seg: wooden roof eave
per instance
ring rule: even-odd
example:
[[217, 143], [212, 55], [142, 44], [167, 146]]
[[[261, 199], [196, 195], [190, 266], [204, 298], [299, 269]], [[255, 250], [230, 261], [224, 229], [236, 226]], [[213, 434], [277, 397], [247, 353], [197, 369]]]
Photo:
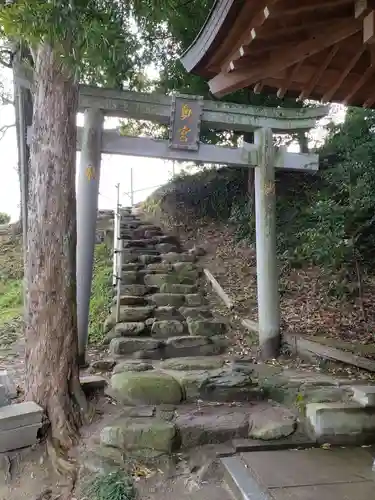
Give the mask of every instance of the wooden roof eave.
[[225, 24], [225, 21], [238, 11], [240, 2], [237, 0], [216, 0], [203, 26], [193, 42], [180, 58], [183, 65], [187, 72], [195, 72], [200, 69], [204, 71], [204, 63], [215, 45], [215, 41], [221, 39], [221, 32]]

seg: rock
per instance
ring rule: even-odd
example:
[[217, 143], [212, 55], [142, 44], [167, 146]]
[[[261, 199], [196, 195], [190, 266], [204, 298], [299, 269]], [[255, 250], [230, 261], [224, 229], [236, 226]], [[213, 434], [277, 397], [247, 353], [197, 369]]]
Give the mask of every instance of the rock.
[[172, 268], [179, 274], [183, 274], [186, 272], [190, 273], [191, 272], [195, 272], [199, 273], [200, 270], [197, 268], [196, 264], [195, 264], [191, 262], [176, 262], [172, 264], [171, 263]]
[[155, 307], [149, 306], [124, 306], [120, 308], [120, 322], [141, 322], [145, 320], [150, 317]]
[[151, 449], [167, 453], [171, 453], [175, 446], [177, 436], [175, 424], [162, 419], [152, 418], [141, 418], [130, 419], [130, 418], [121, 420], [115, 426], [106, 427], [101, 431], [100, 438], [102, 444], [124, 450], [128, 450]]
[[124, 285], [129, 285], [137, 283], [138, 279], [138, 277], [137, 272], [133, 271], [126, 271], [121, 273], [121, 284]]
[[112, 370], [115, 366], [116, 365], [116, 361], [111, 359], [103, 359], [99, 360], [96, 360], [92, 362], [90, 367], [91, 371], [95, 372], [97, 371], [104, 372], [108, 372]]
[[148, 362], [137, 360], [127, 360], [116, 365], [113, 371], [114, 374], [118, 373], [127, 372], [141, 372], [146, 371], [154, 369], [153, 368], [152, 364]]
[[151, 329], [153, 324], [156, 320], [155, 318], [148, 318], [145, 322], [146, 327], [150, 330]]
[[111, 354], [116, 355], [127, 355], [132, 354], [138, 351], [144, 351], [155, 350], [159, 349], [162, 345], [160, 341], [154, 339], [144, 338], [114, 338], [110, 343], [110, 350]]
[[[142, 306], [147, 305], [147, 303], [144, 297], [126, 295], [122, 295], [121, 297], [120, 295], [120, 305], [127, 306]], [[117, 299], [116, 295], [113, 299], [113, 304], [116, 304], [117, 300]]]
[[249, 437], [254, 439], [267, 440], [271, 440], [283, 438], [293, 434], [297, 426], [297, 418], [289, 410], [279, 407], [270, 407], [251, 414], [250, 419]]
[[[121, 292], [121, 296], [124, 295], [128, 295], [142, 297], [150, 290], [147, 286], [140, 284], [130, 284], [128, 285], [121, 285], [120, 292]], [[115, 289], [115, 293], [116, 295], [116, 291]]]
[[170, 306], [179, 307], [184, 303], [185, 299], [184, 295], [179, 294], [165, 293], [157, 293], [150, 296], [150, 300], [159, 307], [162, 306]]
[[170, 243], [175, 245], [179, 245], [179, 241], [177, 237], [172, 235], [158, 235], [154, 237], [154, 242], [159, 244], [162, 243]]
[[160, 243], [156, 245], [156, 250], [157, 250], [162, 254], [168, 253], [171, 252], [178, 252], [179, 248], [174, 244], [170, 243]]
[[162, 273], [165, 274], [173, 270], [173, 266], [171, 264], [158, 262], [156, 263], [152, 263], [147, 265], [146, 269], [150, 271], [150, 275], [153, 272], [157, 271]]
[[178, 416], [175, 421], [178, 428], [182, 447], [187, 448], [196, 447], [207, 444], [216, 444], [228, 441], [232, 439], [243, 437], [247, 437], [249, 425], [248, 420], [248, 416], [241, 411], [236, 411], [232, 409], [216, 407], [203, 407], [198, 410], [194, 410]]
[[218, 370], [215, 375], [211, 373], [209, 377], [202, 383], [201, 390], [201, 399], [212, 401], [248, 401], [261, 398], [262, 392], [253, 382], [248, 374], [233, 371], [229, 369], [225, 370]]
[[184, 357], [168, 359], [161, 362], [160, 367], [164, 369], [175, 370], [208, 370], [217, 369], [221, 368], [224, 364], [224, 359], [217, 357], [213, 357], [209, 356], [207, 357], [200, 356], [202, 357], [196, 356], [198, 357]]
[[157, 255], [147, 254], [145, 255], [141, 255], [139, 256], [139, 260], [142, 264], [146, 265], [151, 263], [160, 262], [161, 258], [161, 256]]
[[200, 294], [197, 293], [193, 294], [186, 294], [185, 297], [185, 302], [188, 307], [198, 307], [207, 304], [207, 299], [203, 296]]
[[95, 375], [85, 375], [80, 377], [80, 381], [81, 387], [86, 396], [89, 396], [95, 393], [103, 391], [107, 385], [107, 380], [103, 377]]
[[212, 313], [210, 309], [206, 307], [181, 307], [180, 306], [179, 311], [182, 315], [184, 317], [187, 319], [209, 319], [213, 317]]
[[190, 249], [189, 249], [188, 253], [197, 257], [203, 256], [206, 255], [207, 252], [206, 251], [203, 247], [195, 245]]
[[203, 383], [208, 379], [209, 375], [209, 371], [203, 370], [180, 371], [176, 370], [167, 370], [166, 372], [174, 377], [179, 383], [183, 390], [184, 399], [188, 402], [195, 402], [201, 399], [201, 388]]
[[210, 336], [221, 335], [225, 335], [227, 328], [225, 323], [221, 321], [217, 320], [201, 319], [193, 319], [189, 318], [187, 323], [190, 335]]
[[117, 337], [134, 336], [138, 336], [144, 334], [146, 330], [146, 326], [144, 322], [122, 322], [115, 325], [114, 329], [116, 336]]
[[169, 283], [165, 283], [161, 285], [160, 290], [161, 293], [178, 294], [184, 294], [182, 295], [195, 293], [197, 291], [197, 287], [196, 285], [176, 284]]
[[138, 271], [140, 267], [141, 266], [137, 263], [129, 263], [127, 264], [123, 264], [122, 267], [122, 271]]
[[188, 253], [184, 253], [168, 252], [170, 253], [162, 254], [161, 257], [162, 261], [167, 263], [171, 263], [174, 264], [178, 262], [195, 262], [196, 258], [195, 256]]
[[153, 242], [151, 239], [138, 239], [140, 240], [132, 239], [128, 239], [130, 240], [123, 241], [123, 248], [137, 248], [154, 247]]
[[111, 379], [111, 391], [119, 402], [126, 404], [137, 405], [141, 404], [146, 405], [173, 404], [177, 404], [181, 402], [182, 398], [182, 391], [180, 386], [174, 378], [162, 372], [155, 370], [140, 373], [130, 372], [126, 372], [114, 374]]
[[201, 336], [181, 336], [179, 337], [171, 337], [165, 341], [165, 357], [169, 358], [174, 357], [204, 356], [218, 354], [220, 353], [220, 348], [211, 342], [209, 338]]
[[170, 320], [168, 319], [182, 320], [184, 319], [176, 307], [170, 306], [160, 306], [162, 307], [157, 307], [154, 311], [154, 317], [159, 320]]
[[185, 329], [184, 324], [179, 321], [173, 320], [163, 320], [161, 321], [155, 321], [152, 327], [151, 333], [153, 337], [160, 338], [167, 338], [177, 336], [183, 334]]
[[156, 287], [160, 288], [163, 285], [170, 279], [169, 275], [165, 274], [148, 274], [144, 276], [144, 283], [149, 287]]

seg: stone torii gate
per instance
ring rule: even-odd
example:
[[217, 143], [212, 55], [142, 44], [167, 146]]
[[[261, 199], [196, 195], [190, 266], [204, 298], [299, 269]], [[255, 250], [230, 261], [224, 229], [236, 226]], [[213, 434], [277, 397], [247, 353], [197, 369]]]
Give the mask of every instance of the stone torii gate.
[[[82, 152], [78, 171], [77, 204], [77, 308], [80, 364], [84, 364], [87, 338], [99, 190], [101, 153], [149, 157], [255, 168], [255, 188], [259, 334], [262, 353], [265, 358], [273, 357], [278, 348], [280, 323], [278, 280], [278, 269], [276, 256], [275, 209], [275, 168], [288, 170], [313, 172], [318, 170], [318, 155], [288, 153], [285, 148], [275, 148], [273, 144], [273, 133], [285, 133], [310, 130], [329, 110], [325, 107], [306, 109], [278, 109], [244, 106], [221, 102], [206, 101], [196, 96], [172, 96], [120, 91], [81, 86], [79, 97], [79, 111], [84, 113], [84, 126], [77, 131], [77, 149]], [[104, 116], [133, 118], [152, 121], [170, 125], [170, 136], [168, 141], [139, 137], [127, 137], [120, 135], [119, 130], [103, 130]], [[199, 141], [201, 126], [218, 130], [234, 130], [238, 132], [255, 132], [255, 144], [244, 143], [242, 148], [233, 148], [204, 144]]]

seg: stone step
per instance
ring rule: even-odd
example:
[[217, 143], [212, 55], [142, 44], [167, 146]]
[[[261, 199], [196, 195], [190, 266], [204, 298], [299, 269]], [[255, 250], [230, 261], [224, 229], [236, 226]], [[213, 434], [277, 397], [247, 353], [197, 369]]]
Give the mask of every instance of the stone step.
[[361, 385], [359, 386], [354, 386], [351, 388], [353, 392], [353, 401], [365, 407], [375, 407], [375, 385]]
[[196, 257], [194, 254], [186, 253], [168, 252], [170, 253], [162, 254], [161, 256], [162, 262], [164, 262], [174, 264], [180, 262], [188, 262], [193, 263], [196, 261]]
[[225, 345], [222, 344], [219, 339], [213, 337], [184, 335], [179, 335], [160, 338], [137, 336], [133, 337], [125, 336], [118, 330], [113, 330], [114, 324], [108, 331], [109, 349], [112, 355], [119, 356], [126, 356], [139, 359], [149, 359], [158, 360], [176, 357], [217, 355], [225, 351]]
[[[120, 305], [127, 306], [144, 306], [148, 305], [148, 303], [146, 299], [142, 296], [122, 295], [120, 297]], [[117, 303], [117, 296], [113, 297], [112, 303], [115, 304]]]
[[[136, 284], [127, 284], [129, 285], [121, 284], [120, 287], [120, 295], [128, 295], [142, 297], [146, 295], [150, 290], [146, 285], [142, 284], [134, 283]], [[117, 287], [113, 287], [112, 293], [115, 297], [117, 294]]]
[[320, 443], [329, 443], [341, 445], [347, 445], [351, 444], [362, 445], [374, 442], [375, 428], [375, 407], [365, 407], [353, 401], [354, 402], [322, 403], [310, 403], [306, 405], [306, 413], [307, 429], [314, 438]]
[[[158, 374], [153, 385], [154, 391], [150, 398], [151, 403], [140, 408], [125, 408], [122, 417], [113, 424], [103, 429], [100, 435], [101, 446], [116, 448], [128, 454], [144, 449], [167, 454], [183, 449], [195, 448], [209, 444], [228, 443], [228, 450], [232, 441], [246, 439], [252, 426], [253, 417], [266, 411], [270, 414], [273, 410], [272, 406], [267, 404], [232, 406], [223, 404], [218, 406], [206, 405], [181, 405], [177, 407], [175, 401], [180, 397], [176, 385]], [[151, 380], [148, 372], [144, 372], [128, 378], [127, 382], [122, 383], [128, 387], [134, 386], [137, 379], [148, 394]], [[170, 397], [168, 406], [156, 404], [152, 401], [160, 401], [164, 383], [168, 388]], [[292, 422], [294, 417], [289, 413], [284, 414]], [[139, 391], [133, 390], [133, 396], [139, 396]], [[277, 428], [277, 422], [273, 422], [273, 429]]]

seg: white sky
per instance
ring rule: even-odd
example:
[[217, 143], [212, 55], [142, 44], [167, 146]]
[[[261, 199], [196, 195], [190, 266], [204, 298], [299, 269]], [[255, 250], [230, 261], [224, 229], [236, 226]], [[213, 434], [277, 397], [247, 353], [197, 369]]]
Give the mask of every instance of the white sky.
[[[115, 185], [120, 182], [121, 200], [122, 205], [129, 205], [129, 199], [124, 193], [130, 191], [130, 176], [131, 166], [133, 170], [133, 176], [134, 202], [137, 203], [143, 200], [158, 186], [167, 182], [172, 173], [172, 163], [167, 161], [155, 159], [112, 155], [102, 155], [102, 162], [100, 184], [99, 209], [115, 208], [116, 200], [116, 192]], [[15, 128], [13, 127], [7, 131], [0, 143], [0, 155], [3, 164], [0, 188], [0, 212], [5, 212], [10, 215], [13, 222], [19, 218], [19, 206], [20, 200], [18, 176], [16, 171], [17, 159], [17, 148]], [[14, 110], [12, 105], [0, 107], [0, 127], [6, 124], [14, 123]], [[2, 80], [11, 89], [11, 71], [3, 69], [1, 73]], [[342, 119], [344, 111], [340, 108], [334, 112], [338, 120]], [[321, 138], [321, 130], [316, 130], [313, 135]], [[116, 121], [111, 120], [110, 127], [116, 126]], [[82, 116], [78, 117], [78, 123], [82, 126]], [[183, 167], [176, 164], [176, 173]], [[292, 151], [297, 149], [291, 147]], [[79, 153], [77, 159], [79, 162]]]

